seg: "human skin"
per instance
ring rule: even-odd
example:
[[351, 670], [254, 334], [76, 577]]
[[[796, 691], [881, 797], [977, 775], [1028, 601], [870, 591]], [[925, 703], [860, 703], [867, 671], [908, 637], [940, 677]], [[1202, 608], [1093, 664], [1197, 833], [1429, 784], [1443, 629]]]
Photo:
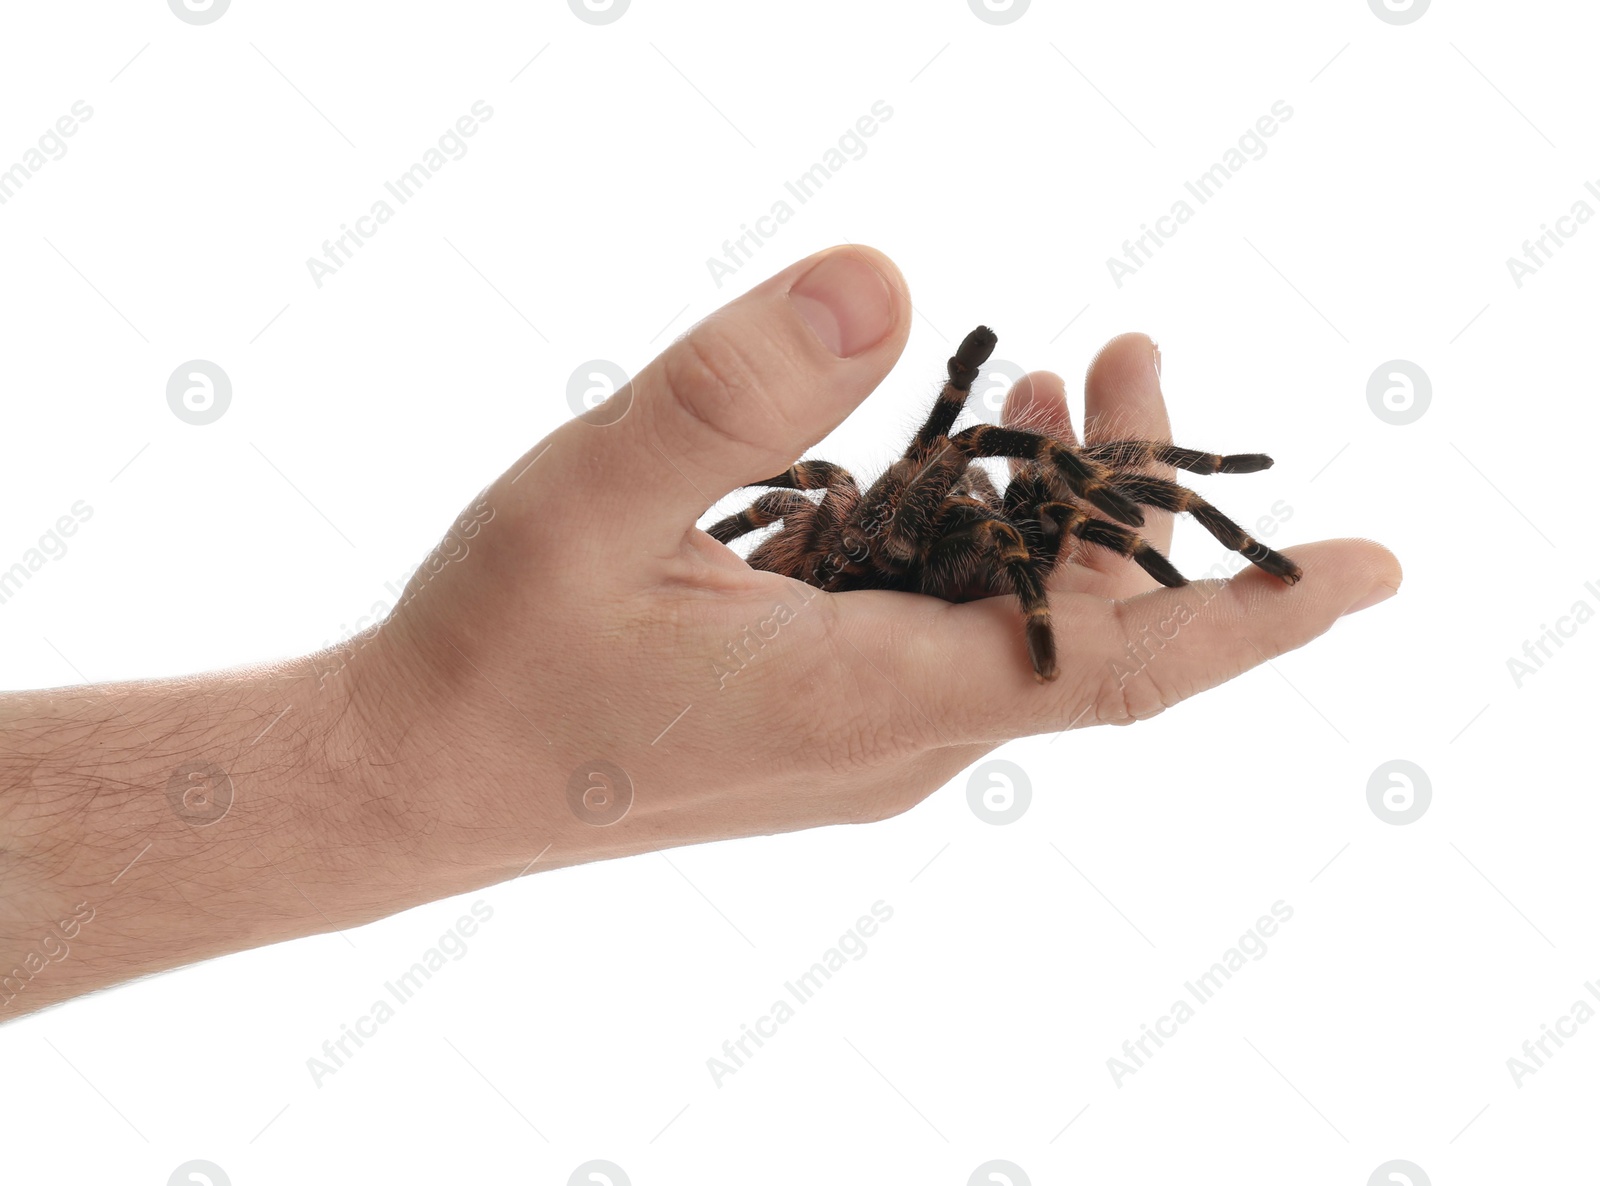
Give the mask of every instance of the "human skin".
[[[1044, 685], [1032, 677], [1014, 598], [955, 605], [894, 591], [832, 594], [750, 567], [695, 526], [713, 502], [746, 483], [781, 471], [835, 427], [884, 379], [905, 345], [913, 312], [903, 277], [881, 253], [852, 245], [802, 259], [706, 318], [640, 372], [594, 419], [566, 422], [492, 483], [421, 569], [389, 619], [341, 650], [285, 663], [176, 679], [0, 695], [0, 1020], [137, 976], [266, 943], [358, 925], [422, 903], [533, 872], [685, 844], [887, 818], [909, 809], [998, 744], [1016, 736], [1143, 720], [1309, 640], [1400, 587], [1396, 558], [1370, 541], [1335, 540], [1287, 549], [1305, 573], [1292, 588], [1247, 566], [1231, 579], [1160, 590], [1137, 566], [1110, 554], [1075, 555], [1049, 583], [1062, 674]], [[1085, 393], [1086, 438], [1169, 436], [1156, 349], [1146, 336], [1114, 338], [1089, 367]], [[1004, 416], [1075, 439], [1059, 377], [1035, 371], [1013, 389]], [[1126, 643], [1184, 623], [1139, 672], [1127, 674]], [[1170, 517], [1152, 512], [1141, 533], [1165, 551]], [[203, 761], [227, 779], [186, 778], [181, 765]]]

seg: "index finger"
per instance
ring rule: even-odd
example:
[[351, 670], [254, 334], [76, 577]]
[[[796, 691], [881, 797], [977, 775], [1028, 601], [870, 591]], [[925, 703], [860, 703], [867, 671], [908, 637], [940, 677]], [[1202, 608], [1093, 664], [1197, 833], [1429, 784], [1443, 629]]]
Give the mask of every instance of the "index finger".
[[1365, 540], [1334, 540], [1289, 549], [1305, 576], [1292, 588], [1251, 567], [1230, 579], [1198, 581], [1116, 602], [1081, 594], [1052, 594], [1051, 607], [1061, 672], [1054, 682], [1038, 684], [1030, 668], [1016, 600], [1002, 596], [964, 604], [921, 601], [911, 608], [878, 599], [852, 622], [854, 643], [913, 703], [930, 728], [931, 743], [993, 742], [1083, 725], [1142, 720], [1320, 636], [1341, 617], [1392, 596], [1402, 582], [1399, 561], [1381, 545]]

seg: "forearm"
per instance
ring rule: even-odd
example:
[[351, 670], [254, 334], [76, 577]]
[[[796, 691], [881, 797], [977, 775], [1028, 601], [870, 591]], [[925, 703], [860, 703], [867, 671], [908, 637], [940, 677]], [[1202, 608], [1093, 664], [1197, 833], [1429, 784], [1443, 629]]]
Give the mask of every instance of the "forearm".
[[[1004, 738], [1148, 717], [1311, 639], [1400, 586], [1399, 564], [1379, 546], [1349, 540], [1298, 550], [1305, 579], [1291, 591], [1257, 570], [1204, 586], [1205, 613], [1191, 613], [1196, 587], [1156, 589], [1145, 571], [1094, 558], [1059, 565], [1026, 620], [1068, 646], [1056, 680], [1019, 663], [1017, 611], [993, 598], [962, 604], [868, 587], [834, 597], [747, 564], [693, 524], [723, 495], [794, 463], [888, 374], [911, 329], [910, 299], [894, 266], [872, 250], [850, 246], [801, 261], [709, 317], [613, 395], [596, 421], [580, 415], [533, 447], [471, 506], [416, 575], [384, 625], [334, 657], [184, 680], [0, 696], [0, 1019], [126, 979], [251, 946], [358, 925], [411, 906], [539, 870], [707, 841], [885, 818], [908, 809]], [[1086, 420], [1156, 442], [1168, 438], [1152, 344], [1129, 334], [1101, 352], [1086, 383]], [[1042, 371], [1022, 386], [1034, 404], [1007, 406], [1011, 423], [1052, 422], [1072, 449], [1062, 381]], [[1135, 640], [1158, 637], [1160, 654], [1130, 682], [1122, 666]], [[1144, 529], [1164, 538], [1165, 514]]]
[[438, 837], [423, 796], [399, 793], [386, 778], [358, 696], [359, 671], [342, 669], [333, 679], [309, 659], [279, 666], [171, 680], [0, 695], [0, 1021], [122, 980], [257, 945], [353, 926], [483, 881], [466, 872], [454, 879], [432, 844]]

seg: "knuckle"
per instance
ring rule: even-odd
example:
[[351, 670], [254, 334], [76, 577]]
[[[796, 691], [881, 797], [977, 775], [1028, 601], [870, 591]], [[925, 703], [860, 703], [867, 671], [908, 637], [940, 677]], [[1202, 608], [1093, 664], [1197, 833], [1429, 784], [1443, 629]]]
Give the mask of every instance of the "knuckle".
[[760, 372], [739, 335], [714, 319], [702, 324], [662, 356], [662, 379], [671, 407], [695, 425], [719, 438], [744, 447], [765, 448], [763, 422], [771, 419], [770, 402], [764, 393]]
[[859, 775], [888, 765], [898, 757], [899, 745], [887, 722], [870, 715], [859, 715], [835, 736], [827, 758], [828, 764], [835, 773]]
[[836, 709], [806, 715], [798, 720], [787, 759], [802, 768], [816, 772], [820, 784], [841, 787], [859, 786], [865, 780], [869, 782], [876, 771], [888, 771], [898, 759], [900, 745], [879, 712], [862, 697], [840, 694], [843, 689], [836, 689]]
[[1148, 670], [1131, 673], [1112, 670], [1107, 668], [1096, 702], [1098, 716], [1102, 723], [1117, 724], [1130, 724], [1157, 716], [1171, 706], [1161, 688]]
[[910, 707], [909, 703], [882, 686], [883, 675], [852, 660], [856, 655], [836, 614], [827, 613], [819, 643], [806, 662], [812, 665], [809, 686], [830, 688], [831, 707], [810, 717], [804, 745], [811, 758], [831, 775], [858, 782], [863, 776], [891, 780], [900, 765], [933, 746], [928, 736], [930, 722]]
[[880, 823], [903, 814], [920, 801], [916, 796], [903, 793], [898, 786], [869, 788], [866, 793], [859, 793], [851, 799], [849, 812], [844, 822], [855, 824]]
[[[1108, 660], [1104, 665], [1094, 698], [1096, 716], [1100, 723], [1129, 724], [1155, 717], [1183, 698], [1164, 682], [1160, 653], [1137, 663]], [[1135, 645], [1119, 602], [1115, 617], [1116, 633], [1126, 640], [1122, 654], [1130, 656], [1141, 654]]]

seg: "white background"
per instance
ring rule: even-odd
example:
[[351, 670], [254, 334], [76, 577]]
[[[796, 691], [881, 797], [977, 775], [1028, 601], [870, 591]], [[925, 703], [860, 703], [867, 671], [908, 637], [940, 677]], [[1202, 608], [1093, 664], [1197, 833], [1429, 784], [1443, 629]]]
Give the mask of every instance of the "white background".
[[[1389, 1159], [1414, 1161], [1434, 1183], [1576, 1180], [1593, 1165], [1600, 1025], [1587, 1025], [1519, 1088], [1505, 1063], [1600, 977], [1595, 917], [1594, 622], [1518, 686], [1506, 663], [1600, 582], [1592, 538], [1596, 222], [1518, 288], [1505, 262], [1596, 183], [1592, 10], [1581, 4], [1437, 3], [1412, 25], [1386, 24], [1364, 3], [1046, 4], [1003, 26], [981, 22], [963, 1], [786, 5], [636, 1], [615, 24], [592, 26], [553, 0], [442, 6], [241, 1], [201, 28], [148, 1], [7, 5], [0, 40], [0, 168], [8, 167], [81, 98], [94, 116], [0, 211], [0, 568], [18, 560], [77, 499], [94, 517], [0, 612], [5, 683], [20, 688], [187, 672], [308, 652], [339, 637], [417, 563], [469, 498], [569, 413], [567, 377], [595, 357], [635, 370], [695, 321], [790, 260], [845, 239], [883, 248], [906, 272], [920, 313], [901, 367], [817, 453], [871, 474], [898, 450], [934, 392], [952, 343], [978, 322], [997, 327], [1000, 357], [1077, 377], [1107, 336], [1137, 327], [1159, 340], [1177, 439], [1207, 449], [1272, 452], [1272, 472], [1194, 481], [1246, 524], [1283, 498], [1294, 510], [1273, 544], [1364, 534], [1391, 545], [1407, 569], [1402, 594], [1314, 644], [1139, 727], [1028, 739], [1005, 748], [1033, 784], [1023, 818], [995, 827], [969, 808], [964, 777], [893, 822], [685, 850], [536, 876], [349, 932], [258, 950], [94, 996], [0, 1029], [0, 1176], [15, 1182], [163, 1184], [179, 1163], [205, 1157], [237, 1183], [470, 1180], [563, 1183], [581, 1162], [607, 1158], [637, 1183], [964, 1182], [982, 1162], [1005, 1158], [1034, 1181], [1363, 1183]], [[305, 1064], [478, 898], [495, 911], [461, 958], [320, 1088]], [[895, 911], [867, 948], [741, 1070], [716, 1087], [705, 1063], [879, 899]], [[1105, 1063], [1279, 899], [1295, 917], [1144, 1069], [1116, 1086]], [[305, 263], [481, 98], [494, 118], [342, 271], [317, 288]], [[720, 289], [706, 264], [881, 99], [894, 110], [867, 148]], [[1117, 286], [1105, 264], [1281, 99], [1294, 117], [1143, 269]], [[167, 376], [196, 357], [224, 367], [235, 393], [221, 420], [196, 428], [167, 408]], [[1414, 424], [1386, 424], [1367, 405], [1367, 378], [1389, 359], [1412, 360], [1432, 379], [1432, 405]], [[1421, 820], [1395, 827], [1368, 807], [1368, 776], [1396, 757], [1425, 769], [1434, 798]], [[1174, 559], [1195, 575], [1225, 557], [1213, 540], [1185, 524]]]

